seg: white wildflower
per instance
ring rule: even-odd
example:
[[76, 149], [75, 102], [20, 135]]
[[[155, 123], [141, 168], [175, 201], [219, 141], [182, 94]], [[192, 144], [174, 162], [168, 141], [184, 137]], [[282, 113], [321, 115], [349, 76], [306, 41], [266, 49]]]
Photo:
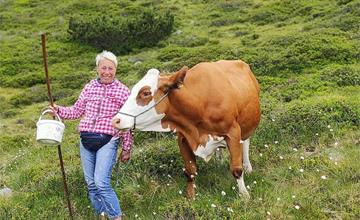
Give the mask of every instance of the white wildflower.
[[277, 144], [280, 142], [276, 141], [273, 143]]
[[228, 212], [232, 212], [233, 213], [234, 212], [232, 208], [228, 207], [227, 210]]
[[300, 208], [300, 206], [299, 205], [295, 205], [295, 209], [299, 210]]
[[297, 148], [293, 148], [293, 151], [297, 152], [299, 150]]
[[280, 201], [280, 198], [278, 196], [277, 201]]
[[182, 194], [182, 192], [183, 191], [179, 190], [179, 194]]
[[265, 212], [268, 213], [266, 214], [270, 216], [271, 214], [269, 211]]
[[222, 191], [221, 190], [221, 195], [224, 196], [226, 195], [226, 192]]
[[295, 198], [297, 197], [294, 195], [292, 195], [293, 200]]
[[258, 155], [261, 157], [264, 155], [261, 153]]
[[298, 171], [303, 172], [304, 172], [304, 168], [303, 170], [302, 168]]
[[284, 158], [283, 156], [279, 156], [279, 157], [282, 161]]
[[213, 208], [214, 208], [218, 207], [214, 204], [211, 204], [212, 209]]
[[323, 175], [322, 174], [321, 179], [326, 180], [327, 178], [327, 176]]
[[253, 181], [254, 184], [257, 184], [257, 181]]
[[287, 168], [290, 170], [292, 170], [292, 167], [290, 166]]
[[302, 156], [299, 157], [301, 158], [299, 159], [304, 160], [304, 157]]

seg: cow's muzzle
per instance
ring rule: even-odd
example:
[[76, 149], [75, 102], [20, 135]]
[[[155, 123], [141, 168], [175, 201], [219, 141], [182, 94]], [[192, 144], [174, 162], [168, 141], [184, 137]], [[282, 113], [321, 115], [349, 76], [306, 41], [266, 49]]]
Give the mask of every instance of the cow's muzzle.
[[112, 121], [112, 126], [118, 129], [120, 129], [120, 120], [121, 122], [120, 118], [113, 118]]

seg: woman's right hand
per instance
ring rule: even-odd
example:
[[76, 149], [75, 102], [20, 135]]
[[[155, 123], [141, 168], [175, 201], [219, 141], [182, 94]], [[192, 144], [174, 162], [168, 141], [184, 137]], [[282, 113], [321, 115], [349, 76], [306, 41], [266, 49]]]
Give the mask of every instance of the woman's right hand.
[[59, 106], [54, 103], [53, 102], [53, 106], [50, 105], [48, 108], [52, 110], [54, 112], [49, 113], [53, 116], [55, 116], [55, 113], [58, 113], [59, 107]]

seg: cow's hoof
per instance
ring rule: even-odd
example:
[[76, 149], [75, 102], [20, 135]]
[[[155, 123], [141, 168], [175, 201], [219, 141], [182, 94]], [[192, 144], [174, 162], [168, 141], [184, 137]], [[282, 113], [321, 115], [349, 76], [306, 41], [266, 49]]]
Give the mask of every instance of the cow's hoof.
[[248, 164], [243, 164], [244, 169], [246, 173], [251, 173], [253, 169], [252, 170], [252, 166], [249, 162]]

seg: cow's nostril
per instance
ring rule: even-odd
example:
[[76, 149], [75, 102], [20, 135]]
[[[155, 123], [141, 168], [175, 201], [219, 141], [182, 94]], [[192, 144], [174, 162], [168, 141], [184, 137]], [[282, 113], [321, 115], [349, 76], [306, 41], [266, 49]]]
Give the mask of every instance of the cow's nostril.
[[114, 118], [112, 121], [113, 126], [115, 127], [119, 126], [120, 122], [120, 119], [118, 118]]

